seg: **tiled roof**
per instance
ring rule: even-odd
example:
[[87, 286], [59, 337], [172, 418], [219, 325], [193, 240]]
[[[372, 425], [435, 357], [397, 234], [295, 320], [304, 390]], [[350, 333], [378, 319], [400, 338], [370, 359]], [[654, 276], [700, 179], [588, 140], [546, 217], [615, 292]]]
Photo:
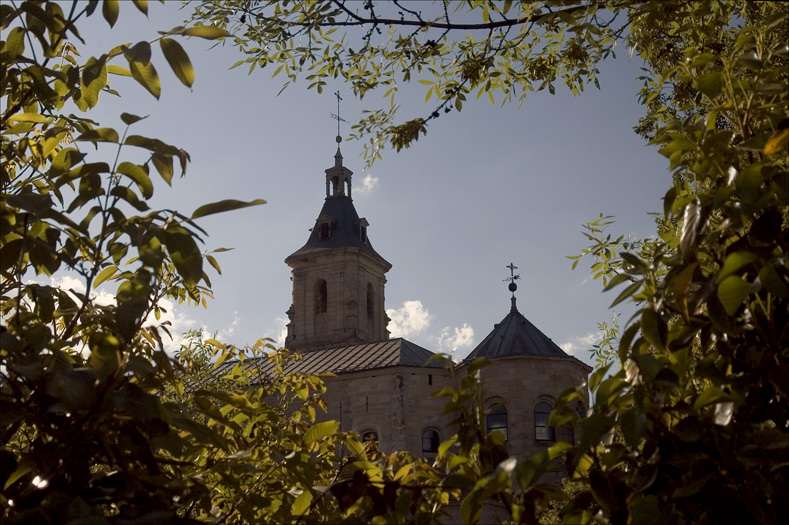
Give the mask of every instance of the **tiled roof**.
[[493, 358], [530, 355], [558, 357], [572, 359], [572, 357], [567, 354], [548, 337], [522, 315], [513, 304], [511, 311], [464, 360], [469, 361], [478, 357]]
[[[356, 211], [351, 198], [344, 195], [334, 195], [326, 198], [318, 218], [307, 242], [304, 246], [289, 256], [291, 257], [326, 249], [346, 247], [355, 247], [369, 253], [382, 260], [387, 266], [392, 267], [373, 248], [368, 237], [363, 243], [359, 232], [359, 217]], [[329, 217], [332, 221], [330, 239], [320, 240], [320, 233], [319, 222], [322, 217]]]
[[[396, 366], [438, 368], [436, 362], [427, 362], [434, 354], [428, 350], [402, 338], [381, 341], [311, 350], [300, 353], [301, 359], [293, 362], [285, 369], [285, 373], [299, 372], [313, 374], [330, 372], [336, 374], [378, 369]], [[258, 368], [261, 375], [268, 375], [273, 367], [264, 357], [256, 360], [245, 360], [247, 370]], [[229, 373], [239, 361], [232, 361], [223, 364], [215, 370], [215, 375], [224, 375]]]

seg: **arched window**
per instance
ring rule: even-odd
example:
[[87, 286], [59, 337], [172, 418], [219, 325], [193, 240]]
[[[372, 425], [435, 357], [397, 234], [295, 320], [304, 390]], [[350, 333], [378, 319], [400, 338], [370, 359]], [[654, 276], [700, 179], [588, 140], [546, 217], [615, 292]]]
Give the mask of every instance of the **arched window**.
[[363, 443], [367, 446], [370, 451], [378, 451], [378, 435], [376, 431], [369, 430], [371, 431], [366, 431], [362, 432], [362, 439]]
[[552, 409], [551, 405], [546, 402], [541, 402], [536, 405], [534, 411], [535, 439], [539, 441], [556, 441], [555, 429], [548, 426], [548, 419]]
[[315, 287], [315, 313], [317, 314], [326, 313], [327, 309], [327, 284], [325, 280], [321, 279], [316, 282]]
[[486, 416], [486, 422], [487, 432], [490, 433], [497, 430], [503, 432], [506, 442], [508, 439], [507, 412], [506, 408], [502, 405], [497, 408]]
[[367, 317], [371, 319], [374, 317], [374, 294], [373, 285], [370, 283], [368, 283], [367, 288]]
[[440, 445], [440, 436], [438, 432], [432, 429], [428, 429], [423, 432], [422, 437], [422, 452], [429, 453], [437, 453]]

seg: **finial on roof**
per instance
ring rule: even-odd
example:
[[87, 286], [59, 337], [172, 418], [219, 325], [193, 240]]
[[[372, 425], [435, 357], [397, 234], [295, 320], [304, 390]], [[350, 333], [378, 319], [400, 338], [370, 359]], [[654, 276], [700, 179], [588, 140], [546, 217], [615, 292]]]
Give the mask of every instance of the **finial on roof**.
[[511, 262], [506, 268], [510, 269], [511, 276], [502, 281], [509, 281], [508, 289], [512, 292], [511, 305], [512, 311], [517, 310], [516, 305], [516, 301], [515, 292], [517, 289], [517, 285], [514, 280], [520, 279], [520, 275], [516, 275], [514, 272], [518, 267]]
[[337, 132], [336, 141], [338, 145], [337, 151], [335, 155], [335, 166], [342, 166], [342, 157], [339, 146], [342, 141], [342, 137], [340, 133], [340, 122], [348, 122], [340, 117], [340, 102], [342, 99], [340, 95], [339, 91], [334, 93], [337, 99], [337, 114], [330, 112], [331, 118], [337, 120]]

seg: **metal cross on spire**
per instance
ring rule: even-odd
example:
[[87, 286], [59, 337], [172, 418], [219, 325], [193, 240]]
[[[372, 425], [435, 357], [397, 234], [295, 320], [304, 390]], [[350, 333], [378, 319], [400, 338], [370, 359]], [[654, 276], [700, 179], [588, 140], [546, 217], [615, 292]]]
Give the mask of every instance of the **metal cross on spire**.
[[341, 119], [340, 112], [340, 102], [342, 99], [340, 95], [339, 91], [334, 93], [337, 99], [337, 109], [338, 107], [337, 113], [330, 113], [331, 118], [337, 120], [338, 131], [337, 132], [337, 139], [338, 145], [341, 141], [340, 128], [340, 122], [348, 122], [342, 118]]
[[506, 266], [511, 271], [511, 276], [503, 280], [505, 282], [509, 280], [510, 284], [507, 288], [512, 292], [513, 306], [514, 308], [515, 292], [517, 290], [517, 286], [515, 283], [516, 280], [520, 279], [520, 275], [516, 275], [513, 271], [519, 268], [512, 263]]

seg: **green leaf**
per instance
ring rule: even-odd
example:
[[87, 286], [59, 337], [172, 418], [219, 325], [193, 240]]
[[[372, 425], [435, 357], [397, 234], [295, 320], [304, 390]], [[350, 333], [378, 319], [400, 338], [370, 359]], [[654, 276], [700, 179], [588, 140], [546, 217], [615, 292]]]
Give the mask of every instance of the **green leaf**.
[[130, 125], [134, 124], [134, 123], [146, 118], [148, 117], [141, 117], [133, 114], [125, 113], [125, 112], [121, 114], [121, 119], [125, 124]]
[[12, 121], [22, 122], [26, 122], [43, 123], [50, 122], [54, 119], [51, 117], [47, 117], [38, 113], [18, 113], [10, 116], [8, 120]]
[[752, 287], [751, 284], [744, 280], [739, 276], [735, 275], [731, 275], [721, 281], [718, 285], [717, 294], [720, 301], [729, 315], [734, 315], [746, 297], [750, 292]]
[[731, 401], [731, 396], [722, 391], [719, 387], [712, 385], [704, 390], [699, 396], [694, 403], [694, 410], [698, 410], [708, 405], [715, 403]]
[[109, 266], [103, 269], [96, 277], [94, 281], [93, 288], [95, 289], [99, 287], [102, 283], [114, 275], [118, 270], [117, 266]]
[[25, 30], [21, 27], [16, 27], [7, 33], [5, 44], [2, 51], [7, 54], [7, 59], [12, 60], [24, 53], [25, 47], [24, 39], [25, 37]]
[[637, 281], [627, 286], [617, 297], [612, 304], [608, 307], [611, 308], [615, 306], [634, 294], [639, 290], [643, 283], [642, 281]]
[[212, 255], [206, 255], [206, 258], [213, 268], [221, 275], [221, 268], [219, 264], [216, 260]]
[[136, 80], [152, 94], [157, 99], [160, 97], [161, 89], [160, 81], [157, 73], [152, 63], [145, 64], [135, 61], [130, 61], [129, 64], [132, 77]]
[[195, 79], [195, 75], [193, 67], [187, 54], [176, 40], [168, 38], [161, 38], [160, 43], [162, 51], [173, 72], [180, 81], [188, 87], [191, 87]]
[[474, 486], [474, 481], [468, 476], [460, 474], [452, 474], [442, 479], [441, 484], [442, 488], [455, 488], [466, 489]]
[[147, 16], [148, 12], [148, 4], [147, 0], [133, 0], [133, 1], [135, 5], [138, 9], [140, 11]]
[[789, 287], [784, 277], [783, 279], [774, 266], [770, 264], [763, 267], [759, 272], [759, 278], [763, 287], [772, 294], [778, 297], [785, 298], [789, 298]]
[[141, 41], [130, 47], [123, 45], [119, 47], [129, 62], [139, 62], [145, 65], [150, 64], [151, 56], [151, 47], [149, 42], [145, 41]]
[[213, 40], [229, 36], [232, 36], [229, 32], [214, 26], [194, 26], [186, 28], [179, 28], [179, 31], [172, 34], [181, 34]]
[[716, 280], [719, 283], [727, 277], [741, 269], [745, 265], [749, 264], [757, 259], [757, 255], [754, 252], [738, 251], [732, 253], [726, 257], [723, 266], [718, 275]]
[[184, 280], [187, 285], [194, 286], [202, 278], [202, 256], [192, 234], [187, 230], [182, 227], [175, 225], [170, 225], [164, 230], [163, 234], [165, 245], [178, 272]]
[[349, 439], [344, 443], [353, 456], [363, 456], [365, 449], [365, 445], [361, 442], [357, 440], [353, 439]]
[[291, 508], [292, 514], [296, 516], [300, 516], [309, 510], [310, 503], [311, 503], [313, 498], [311, 492], [308, 490], [303, 490], [295, 499], [293, 503]]
[[646, 421], [646, 416], [643, 411], [633, 407], [626, 410], [620, 414], [620, 426], [623, 435], [628, 444], [632, 449], [636, 449], [639, 445], [645, 429]]
[[167, 184], [171, 186], [171, 182], [173, 175], [173, 161], [172, 157], [158, 152], [154, 152], [151, 159], [157, 171]]
[[111, 27], [113, 27], [117, 21], [119, 10], [119, 0], [104, 0], [102, 7], [102, 13], [104, 17]]
[[714, 72], [706, 73], [699, 76], [694, 83], [697, 89], [710, 98], [714, 98], [721, 93], [723, 82], [721, 71], [716, 71]]
[[137, 185], [145, 199], [149, 199], [153, 194], [153, 185], [146, 171], [141, 167], [130, 162], [121, 162], [117, 168], [117, 172], [125, 175], [132, 179]]
[[86, 131], [77, 137], [74, 141], [106, 142], [117, 143], [119, 139], [118, 133], [113, 128], [97, 128], [95, 129]]
[[456, 443], [458, 438], [457, 434], [451, 437], [447, 440], [441, 443], [438, 449], [438, 453], [439, 457], [443, 457], [451, 446]]
[[641, 331], [646, 340], [656, 348], [661, 351], [665, 349], [665, 341], [667, 329], [665, 321], [651, 308], [647, 308], [642, 311], [641, 320]]
[[111, 64], [107, 66], [108, 73], [111, 73], [117, 75], [131, 77], [131, 72], [127, 69], [121, 66], [113, 64]]
[[131, 135], [126, 138], [124, 144], [126, 144], [144, 148], [154, 152], [156, 152], [168, 155], [177, 155], [179, 151], [178, 148], [165, 143], [160, 140], [136, 135]]
[[19, 463], [15, 471], [10, 475], [6, 481], [4, 486], [4, 490], [6, 490], [11, 486], [19, 479], [29, 473], [33, 468], [36, 464], [31, 460], [26, 458]]
[[201, 206], [194, 211], [191, 216], [191, 219], [195, 219], [201, 217], [213, 214], [234, 210], [267, 203], [262, 199], [256, 199], [249, 202], [245, 202], [232, 199], [225, 200], [212, 203]]
[[336, 433], [339, 427], [339, 423], [336, 421], [327, 421], [325, 422], [317, 423], [310, 428], [305, 434], [303, 438], [305, 445], [309, 445], [319, 440]]
[[106, 64], [107, 55], [104, 55], [97, 60], [93, 57], [89, 58], [82, 70], [82, 75], [80, 84], [81, 90], [80, 100], [88, 108], [92, 108], [98, 103], [99, 95], [106, 86], [108, 79], [108, 74]]

